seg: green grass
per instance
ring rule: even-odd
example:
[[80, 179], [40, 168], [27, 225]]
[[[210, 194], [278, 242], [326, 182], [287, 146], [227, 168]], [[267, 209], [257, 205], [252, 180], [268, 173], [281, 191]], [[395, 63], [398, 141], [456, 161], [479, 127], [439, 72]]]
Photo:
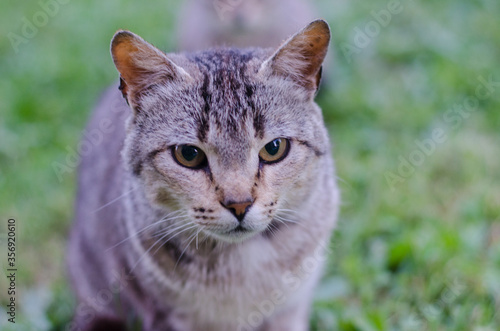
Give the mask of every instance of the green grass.
[[[500, 330], [500, 87], [478, 103], [477, 109], [452, 122], [446, 119], [447, 111], [475, 96], [479, 76], [500, 82], [500, 2], [493, 0], [402, 1], [403, 10], [371, 40], [370, 44], [348, 59], [343, 54], [343, 46], [354, 43], [356, 27], [362, 29], [373, 19], [370, 12], [387, 8], [388, 2], [379, 0], [361, 3], [323, 0], [320, 4], [323, 15], [331, 24], [333, 35], [332, 53], [334, 58], [329, 69], [328, 84], [319, 96], [332, 137], [343, 202], [339, 224], [332, 243], [333, 250], [313, 311], [312, 330], [370, 331], [375, 330]], [[0, 277], [0, 329], [5, 330], [63, 330], [71, 315], [73, 301], [66, 282], [64, 264], [65, 244], [70, 223], [75, 185], [75, 173], [65, 174], [60, 182], [53, 170], [52, 162], [64, 162], [68, 149], [75, 149], [89, 113], [102, 90], [117, 78], [108, 50], [111, 35], [119, 28], [131, 29], [164, 50], [174, 50], [176, 6], [175, 1], [149, 1], [147, 5], [134, 1], [92, 1], [62, 4], [57, 14], [15, 53], [7, 36], [8, 32], [21, 33], [23, 15], [29, 18], [41, 9], [38, 2], [6, 2], [0, 13], [0, 113], [0, 195], [1, 239], [5, 238], [7, 218], [14, 217], [18, 225], [18, 311], [16, 328], [5, 323], [6, 277]], [[417, 157], [419, 146], [414, 142], [429, 139], [437, 128], [447, 136], [429, 155], [424, 154], [411, 174], [400, 174], [401, 158]], [[1, 260], [6, 267], [5, 242], [1, 241]], [[400, 177], [397, 182], [387, 182], [388, 171]]]

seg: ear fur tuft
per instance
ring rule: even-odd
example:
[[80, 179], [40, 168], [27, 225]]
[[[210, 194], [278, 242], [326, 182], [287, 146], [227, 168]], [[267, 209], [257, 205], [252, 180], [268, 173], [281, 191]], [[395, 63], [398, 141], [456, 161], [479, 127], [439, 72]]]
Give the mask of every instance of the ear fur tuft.
[[132, 32], [120, 30], [114, 36], [111, 42], [111, 54], [115, 65], [120, 74], [120, 90], [131, 106], [136, 106], [140, 92], [155, 84], [171, 80], [179, 79], [182, 75], [188, 75], [185, 71], [177, 66], [162, 52]]
[[273, 55], [273, 56], [264, 62], [261, 69], [262, 71], [271, 70], [271, 73], [291, 78], [293, 81], [309, 90], [317, 91], [321, 78], [322, 64], [326, 56], [330, 39], [330, 30], [326, 21], [322, 20], [316, 20], [311, 23], [302, 30], [287, 40]]

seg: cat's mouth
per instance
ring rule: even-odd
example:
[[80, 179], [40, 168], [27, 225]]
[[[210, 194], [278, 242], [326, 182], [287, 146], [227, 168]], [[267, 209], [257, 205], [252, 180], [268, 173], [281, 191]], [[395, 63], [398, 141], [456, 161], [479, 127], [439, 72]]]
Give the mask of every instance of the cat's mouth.
[[236, 227], [236, 228], [229, 231], [228, 234], [245, 233], [249, 232], [251, 231], [245, 228], [240, 224]]
[[240, 224], [238, 226], [224, 233], [223, 235], [228, 238], [232, 241], [241, 241], [248, 238], [254, 234], [254, 231], [245, 227]]
[[216, 232], [210, 231], [211, 235], [219, 240], [234, 243], [241, 242], [251, 237], [257, 233], [253, 230], [248, 228], [240, 224], [232, 229], [227, 231], [221, 232]]

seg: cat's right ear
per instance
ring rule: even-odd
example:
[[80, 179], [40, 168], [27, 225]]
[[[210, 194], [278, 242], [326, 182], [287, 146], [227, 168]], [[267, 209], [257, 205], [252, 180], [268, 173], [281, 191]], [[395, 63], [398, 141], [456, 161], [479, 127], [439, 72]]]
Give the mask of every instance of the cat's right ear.
[[189, 74], [183, 69], [175, 64], [162, 52], [132, 32], [120, 30], [114, 36], [111, 42], [111, 54], [115, 65], [120, 74], [120, 89], [124, 97], [131, 106], [136, 109], [140, 100], [141, 92], [154, 85], [176, 80], [190, 78]]

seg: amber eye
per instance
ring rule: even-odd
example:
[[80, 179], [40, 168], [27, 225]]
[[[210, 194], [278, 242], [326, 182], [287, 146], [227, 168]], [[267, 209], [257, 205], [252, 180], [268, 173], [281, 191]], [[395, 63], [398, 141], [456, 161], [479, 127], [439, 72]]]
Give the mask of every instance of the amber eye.
[[176, 161], [183, 166], [190, 168], [197, 169], [205, 167], [207, 163], [206, 155], [202, 150], [197, 147], [190, 145], [178, 145], [173, 148], [173, 156]]
[[284, 138], [277, 138], [270, 142], [264, 146], [259, 153], [260, 159], [265, 163], [272, 163], [279, 162], [287, 156], [289, 149], [289, 141]]

